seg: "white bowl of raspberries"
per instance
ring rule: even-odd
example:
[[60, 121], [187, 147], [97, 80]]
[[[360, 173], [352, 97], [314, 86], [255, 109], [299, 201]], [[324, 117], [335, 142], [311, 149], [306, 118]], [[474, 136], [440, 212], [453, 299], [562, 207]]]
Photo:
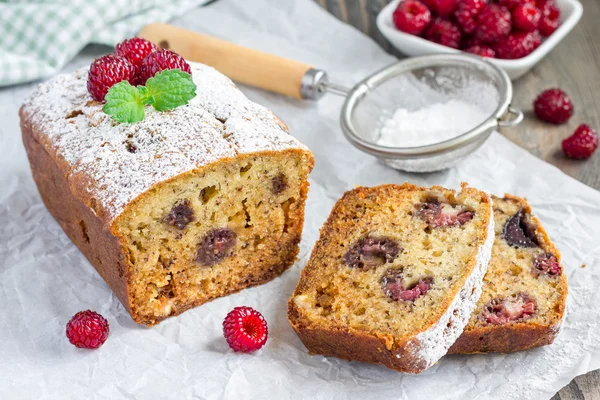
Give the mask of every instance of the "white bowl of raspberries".
[[409, 56], [462, 51], [486, 57], [492, 62], [504, 69], [513, 80], [519, 78], [527, 72], [559, 43], [577, 23], [582, 16], [583, 8], [577, 0], [394, 0], [381, 11], [377, 18], [377, 25], [382, 34], [400, 51]]

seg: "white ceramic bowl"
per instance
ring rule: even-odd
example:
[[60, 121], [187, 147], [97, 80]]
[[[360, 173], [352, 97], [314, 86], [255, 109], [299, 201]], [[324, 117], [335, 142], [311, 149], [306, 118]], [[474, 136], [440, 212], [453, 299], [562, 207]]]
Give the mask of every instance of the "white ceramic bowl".
[[[573, 28], [581, 18], [583, 10], [582, 5], [576, 0], [557, 0], [557, 4], [561, 11], [561, 23], [557, 30], [550, 36], [544, 39], [539, 47], [529, 55], [524, 58], [513, 60], [487, 59], [493, 63], [504, 69], [513, 81], [525, 74], [553, 49]], [[415, 56], [436, 53], [443, 53], [462, 52], [457, 50], [431, 42], [422, 38], [399, 31], [393, 24], [392, 14], [401, 0], [394, 0], [381, 10], [377, 18], [377, 26], [380, 31], [396, 49], [409, 56]]]

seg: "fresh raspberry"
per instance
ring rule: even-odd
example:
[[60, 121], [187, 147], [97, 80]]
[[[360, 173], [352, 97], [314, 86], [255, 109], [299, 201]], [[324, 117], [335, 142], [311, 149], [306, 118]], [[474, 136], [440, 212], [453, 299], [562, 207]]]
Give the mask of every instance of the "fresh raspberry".
[[484, 57], [494, 58], [495, 56], [495, 52], [492, 48], [485, 46], [477, 45], [475, 45], [465, 49], [464, 51]]
[[393, 14], [394, 25], [400, 30], [407, 33], [419, 36], [431, 20], [431, 14], [426, 5], [419, 1], [415, 0], [405, 0], [400, 3]]
[[541, 43], [541, 37], [538, 31], [531, 32], [516, 32], [509, 35], [499, 43], [496, 45], [495, 49], [497, 58], [504, 59], [516, 59], [525, 57], [534, 51]]
[[574, 108], [571, 100], [565, 92], [556, 88], [543, 91], [534, 101], [534, 110], [536, 115], [540, 120], [556, 124], [561, 124], [567, 122], [573, 114]]
[[69, 341], [74, 345], [79, 348], [95, 349], [101, 346], [107, 339], [109, 332], [109, 325], [107, 320], [101, 315], [91, 310], [87, 310], [76, 313], [66, 325], [66, 334]]
[[90, 67], [88, 75], [87, 87], [88, 91], [95, 100], [103, 102], [107, 92], [115, 84], [125, 80], [134, 85], [135, 75], [135, 68], [128, 60], [123, 57], [111, 54], [108, 54], [93, 61]]
[[560, 23], [559, 19], [560, 17], [560, 10], [554, 1], [555, 0], [538, 0], [537, 5], [538, 9], [540, 9], [542, 15], [541, 19], [539, 23], [539, 30], [541, 35], [546, 37], [551, 35], [558, 27]]
[[598, 146], [598, 136], [595, 130], [588, 125], [582, 124], [575, 131], [573, 135], [563, 140], [562, 144], [563, 152], [569, 157], [577, 159], [585, 159], [590, 157], [594, 153]]
[[520, 5], [526, 4], [530, 4], [534, 5], [536, 4], [536, 0], [499, 0], [498, 3], [503, 6], [511, 10]]
[[433, 42], [452, 48], [459, 48], [461, 42], [462, 34], [458, 26], [449, 21], [438, 18], [432, 22], [425, 32], [425, 38]]
[[426, 5], [416, 0], [405, 0], [400, 3], [393, 14], [394, 25], [400, 30], [407, 33], [415, 35], [420, 35], [425, 28], [431, 21], [431, 14]]
[[464, 50], [471, 47], [481, 45], [485, 45], [480, 41], [473, 35], [463, 35], [463, 39], [461, 43], [461, 49]]
[[144, 85], [146, 81], [157, 73], [164, 70], [178, 69], [191, 74], [191, 69], [189, 65], [179, 54], [167, 49], [162, 49], [151, 53], [143, 59], [140, 68], [140, 75], [139, 73], [140, 84]]
[[512, 28], [511, 15], [507, 8], [494, 4], [489, 4], [483, 8], [476, 18], [477, 26], [475, 33], [476, 37], [483, 42], [492, 43], [498, 42], [510, 33]]
[[538, 28], [541, 16], [542, 15], [539, 9], [534, 5], [527, 3], [515, 7], [512, 12], [512, 19], [514, 27], [519, 30], [525, 32], [532, 32]]
[[542, 17], [539, 23], [539, 31], [542, 36], [547, 37], [554, 33], [558, 27], [560, 23], [558, 19], [553, 20], [547, 17]]
[[464, 32], [469, 34], [474, 32], [477, 26], [475, 19], [476, 17], [485, 6], [486, 4], [486, 0], [460, 0], [456, 9], [455, 14], [456, 20]]
[[459, 0], [428, 0], [428, 4], [431, 10], [438, 16], [442, 17], [447, 18], [453, 14], [456, 9]]
[[260, 313], [250, 307], [236, 307], [227, 315], [223, 322], [223, 333], [229, 345], [234, 351], [251, 352], [258, 350], [266, 343], [268, 335], [268, 329], [266, 321]]
[[555, 1], [556, 0], [537, 0], [535, 4], [537, 8], [541, 11], [543, 16], [548, 17], [554, 20], [559, 19], [561, 13], [559, 8]]
[[148, 40], [137, 37], [125, 40], [124, 41], [116, 45], [115, 50], [116, 55], [124, 57], [132, 63], [136, 70], [136, 78], [139, 74], [139, 69], [144, 58], [151, 53], [158, 50], [157, 46]]

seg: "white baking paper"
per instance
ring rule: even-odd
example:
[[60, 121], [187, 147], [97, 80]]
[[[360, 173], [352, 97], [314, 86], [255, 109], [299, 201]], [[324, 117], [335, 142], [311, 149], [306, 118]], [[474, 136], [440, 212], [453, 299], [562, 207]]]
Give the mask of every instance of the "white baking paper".
[[[470, 399], [548, 399], [575, 376], [600, 367], [600, 193], [572, 179], [495, 133], [480, 150], [453, 170], [426, 175], [406, 174], [388, 168], [347, 144], [337, 123], [342, 99], [329, 94], [316, 105], [244, 88], [250, 97], [272, 109], [315, 154], [316, 166], [312, 175], [299, 261], [287, 272], [270, 283], [217, 300], [168, 320], [151, 329], [136, 326], [100, 277], [62, 231], [43, 206], [31, 177], [20, 137], [17, 109], [33, 87], [29, 84], [0, 91], [0, 230], [0, 399], [165, 399]], [[412, 182], [425, 185], [438, 184], [455, 187], [463, 180], [496, 194], [511, 193], [527, 197], [562, 252], [570, 287], [567, 318], [563, 331], [553, 345], [521, 353], [446, 357], [422, 375], [401, 374], [379, 366], [309, 355], [286, 319], [286, 305], [329, 210], [344, 191], [359, 185]], [[331, 17], [311, 1], [225, 0], [198, 10], [175, 22], [183, 26], [326, 68], [334, 80], [349, 85], [394, 60], [368, 38]], [[269, 338], [265, 348], [252, 355], [232, 353], [222, 337], [222, 320], [229, 310], [244, 304], [262, 311], [269, 324]], [[75, 349], [65, 338], [65, 324], [75, 312], [90, 308], [102, 313], [110, 321], [110, 339], [97, 351]], [[78, 57], [66, 70], [85, 65], [105, 48], [91, 48]]]

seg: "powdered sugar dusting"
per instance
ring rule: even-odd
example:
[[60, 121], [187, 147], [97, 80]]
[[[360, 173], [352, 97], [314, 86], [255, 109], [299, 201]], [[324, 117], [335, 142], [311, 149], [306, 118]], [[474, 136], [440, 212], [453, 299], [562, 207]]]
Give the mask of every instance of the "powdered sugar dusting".
[[490, 260], [495, 237], [493, 211], [490, 201], [490, 219], [487, 229], [487, 235], [483, 245], [478, 250], [475, 267], [463, 286], [444, 314], [430, 329], [417, 335], [415, 341], [411, 343], [414, 354], [424, 362], [427, 369], [433, 365], [443, 356], [462, 333], [468, 322], [471, 315], [482, 292], [483, 279]]
[[60, 75], [41, 85], [24, 104], [22, 111], [26, 123], [32, 126], [35, 137], [51, 154], [55, 155], [74, 189], [83, 187], [83, 192], [76, 193], [82, 200], [96, 199], [97, 207], [109, 221], [115, 220], [130, 202], [157, 183], [224, 158], [254, 152], [307, 148], [288, 133], [286, 128], [271, 112], [247, 99], [230, 80], [212, 68], [191, 62], [193, 79], [197, 86], [197, 96], [187, 105], [168, 112], [158, 112], [146, 106], [146, 118], [141, 122], [130, 124], [118, 124], [102, 111], [102, 105], [91, 98], [87, 91], [87, 69], [81, 69], [71, 74]]

